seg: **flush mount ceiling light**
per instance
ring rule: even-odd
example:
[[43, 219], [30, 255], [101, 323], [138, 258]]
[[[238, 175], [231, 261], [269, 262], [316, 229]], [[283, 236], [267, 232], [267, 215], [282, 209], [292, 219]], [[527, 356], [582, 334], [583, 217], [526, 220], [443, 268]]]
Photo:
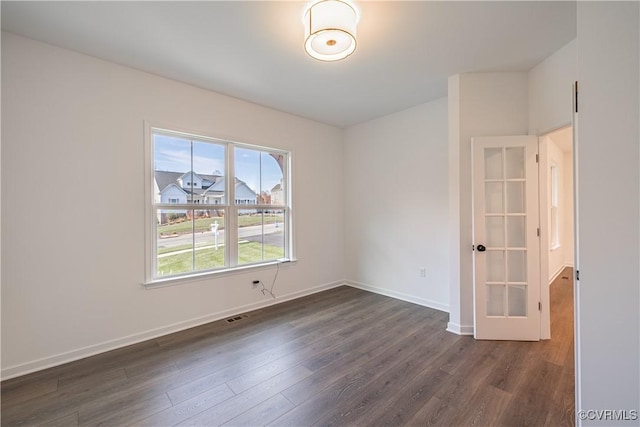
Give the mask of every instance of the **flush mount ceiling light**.
[[335, 61], [343, 59], [353, 53], [356, 47], [356, 28], [359, 17], [355, 8], [347, 2], [339, 0], [322, 0], [312, 3], [304, 12], [305, 36], [305, 50], [313, 58], [324, 61]]

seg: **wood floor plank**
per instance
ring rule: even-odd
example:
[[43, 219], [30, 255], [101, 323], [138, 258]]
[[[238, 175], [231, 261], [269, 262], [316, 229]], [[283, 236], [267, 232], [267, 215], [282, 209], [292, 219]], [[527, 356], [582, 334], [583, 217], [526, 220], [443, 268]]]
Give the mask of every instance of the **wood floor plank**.
[[485, 426], [512, 426], [515, 424], [504, 424], [501, 419], [503, 412], [512, 399], [512, 395], [504, 391], [489, 385], [488, 386], [476, 389], [471, 398], [466, 400], [466, 403], [463, 408], [452, 421], [452, 425], [476, 426], [480, 427]]
[[[324, 426], [358, 424], [361, 418], [367, 419], [367, 414], [381, 407], [384, 408], [389, 398], [401, 390], [417, 376], [421, 375], [423, 371], [433, 367], [432, 363], [445, 349], [446, 345], [437, 345], [435, 337], [439, 336], [444, 337], [448, 336], [447, 332], [442, 331], [429, 335], [419, 333], [406, 338], [403, 342], [404, 346], [399, 351], [388, 353], [394, 358], [378, 365], [369, 381], [364, 384], [362, 392], [353, 394], [349, 397], [345, 397], [335, 402], [335, 408], [332, 414], [326, 415], [313, 423]], [[442, 380], [445, 376], [438, 374], [438, 381]]]
[[[58, 389], [54, 392], [39, 396], [28, 401], [12, 405], [2, 403], [2, 426], [29, 424], [43, 424], [48, 423], [55, 419], [66, 416], [70, 413], [79, 411], [83, 404], [90, 404], [100, 396], [109, 395], [112, 391], [120, 389], [126, 382], [126, 377], [119, 375], [106, 379], [103, 371], [97, 371], [94, 378], [87, 377], [77, 382], [72, 382]], [[116, 371], [106, 371], [111, 373]]]
[[394, 390], [388, 389], [385, 395], [390, 394], [391, 399], [385, 396], [384, 400], [365, 411], [353, 423], [357, 425], [377, 425], [394, 426], [405, 425], [418, 411], [423, 406], [424, 402], [433, 397], [442, 384], [452, 376], [437, 367], [431, 364], [425, 371], [416, 374], [413, 379], [409, 380], [406, 384], [401, 384]]
[[424, 404], [405, 425], [410, 426], [445, 426], [447, 427], [451, 425], [451, 419], [458, 413], [458, 409], [441, 400], [435, 395], [428, 399]]
[[344, 286], [247, 313], [247, 317], [230, 324], [222, 320], [7, 381], [2, 382], [2, 426], [48, 425], [138, 425], [155, 426], [184, 425], [347, 425], [504, 426], [520, 425], [573, 426], [575, 421], [573, 343], [573, 288], [568, 269], [551, 286], [552, 340], [536, 343], [480, 341], [446, 332], [447, 313]]
[[47, 427], [79, 427], [79, 415], [77, 411], [66, 416], [61, 417], [57, 419], [47, 422]]
[[264, 425], [276, 419], [281, 415], [294, 407], [292, 403], [280, 394], [276, 394], [276, 395], [259, 404], [240, 415], [224, 423], [225, 426], [249, 426]]
[[106, 403], [99, 402], [84, 409], [79, 412], [79, 426], [120, 426], [136, 423], [155, 413], [171, 407], [171, 403], [168, 397], [165, 393], [149, 396], [131, 396], [123, 395], [119, 400]]
[[[489, 353], [477, 351], [466, 359], [467, 363], [457, 369], [455, 374], [451, 374], [450, 378], [441, 385], [436, 394], [441, 400], [453, 408], [464, 409], [475, 391], [483, 388], [490, 384], [487, 380], [495, 366], [498, 360], [492, 352]], [[437, 367], [440, 361], [436, 361]]]
[[295, 353], [281, 357], [257, 369], [254, 369], [241, 376], [235, 378], [227, 382], [227, 384], [234, 393], [238, 394], [255, 386], [267, 380], [272, 377], [300, 364], [301, 358]]
[[302, 366], [297, 366], [289, 370], [281, 373], [264, 382], [229, 399], [178, 424], [182, 426], [204, 426], [221, 425], [274, 396], [291, 385], [310, 375], [312, 372]]
[[[383, 333], [375, 334], [362, 345], [359, 350], [345, 354], [344, 358], [338, 358], [318, 371], [308, 378], [284, 391], [283, 395], [297, 405], [309, 399], [331, 385], [340, 383], [339, 388], [348, 388], [375, 369], [378, 362], [377, 358], [383, 353], [400, 344], [404, 337], [415, 333], [424, 327], [420, 320], [408, 315], [396, 322]], [[450, 334], [449, 339], [458, 339]]]
[[499, 389], [512, 393], [516, 388], [526, 374], [526, 367], [528, 363], [532, 363], [533, 355], [529, 343], [509, 342], [502, 345], [502, 353], [497, 362], [488, 379], [489, 384]]
[[369, 392], [369, 385], [387, 372], [397, 377], [406, 375], [416, 361], [410, 361], [412, 356], [421, 358], [420, 349], [426, 349], [440, 337], [453, 341], [459, 338], [445, 332], [443, 329], [433, 334], [435, 338], [429, 344], [425, 344], [425, 339], [420, 334], [415, 333], [409, 336], [399, 335], [399, 340], [393, 344], [390, 340], [385, 347], [379, 343], [377, 347], [381, 349], [376, 356], [361, 364], [356, 365], [353, 369], [341, 369], [337, 371], [339, 375], [330, 375], [333, 368], [327, 367], [325, 372], [319, 371], [316, 375], [329, 379], [329, 385], [319, 391], [317, 390], [324, 385], [323, 381], [307, 384], [302, 389], [298, 386], [282, 393], [295, 403], [298, 395], [306, 391], [310, 395], [304, 402], [299, 404], [288, 413], [275, 421], [274, 425], [286, 425], [291, 426], [329, 422], [329, 417], [342, 417], [342, 412], [351, 409], [356, 399]]
[[167, 426], [172, 426], [184, 421], [198, 414], [227, 400], [235, 395], [231, 389], [224, 383], [207, 391], [166, 409], [156, 413], [134, 424], [137, 426], [146, 426], [150, 427]]
[[[342, 346], [344, 341], [339, 339], [332, 341], [331, 336], [340, 333], [345, 326], [341, 320], [334, 323], [328, 322], [323, 322], [314, 329], [305, 334], [273, 349], [253, 356], [237, 355], [235, 364], [219, 369], [222, 365], [219, 361], [215, 362], [216, 367], [209, 375], [204, 375], [193, 382], [168, 392], [169, 396], [174, 404], [178, 403], [226, 381], [233, 388], [235, 392], [239, 392], [269, 377], [269, 371], [275, 368], [268, 364], [276, 364], [281, 367], [288, 361], [289, 367], [294, 365], [296, 360], [311, 357], [323, 350]], [[390, 313], [389, 319], [402, 314], [402, 310]], [[366, 310], [367, 315], [358, 314], [362, 320], [366, 320], [372, 311]], [[331, 345], [327, 347], [326, 340], [331, 340]], [[240, 387], [239, 382], [245, 382], [244, 386]], [[397, 301], [388, 299], [384, 303]], [[382, 321], [386, 316], [380, 316]], [[251, 367], [248, 373], [247, 365]], [[286, 359], [278, 361], [281, 357]], [[353, 310], [356, 314], [358, 310]], [[242, 372], [246, 372], [243, 376]]]
[[4, 386], [2, 388], [1, 400], [4, 404], [9, 405], [17, 404], [23, 402], [54, 392], [58, 389], [58, 379], [56, 374], [56, 376], [42, 380], [38, 380], [33, 383], [25, 382]]
[[561, 367], [544, 360], [538, 360], [534, 365], [530, 367], [530, 375], [523, 379], [515, 392], [513, 397], [505, 409], [500, 419], [500, 425], [512, 425], [520, 420], [527, 420], [527, 425], [544, 425], [548, 415], [554, 404], [552, 399], [553, 391], [560, 377]]
[[127, 377], [125, 369], [121, 367], [115, 367], [107, 370], [101, 370], [91, 373], [86, 372], [81, 375], [68, 376], [59, 380], [58, 385], [58, 391], [60, 392], [77, 393], [86, 391], [94, 385], [98, 383], [104, 386], [110, 383], [118, 383], [126, 380]]

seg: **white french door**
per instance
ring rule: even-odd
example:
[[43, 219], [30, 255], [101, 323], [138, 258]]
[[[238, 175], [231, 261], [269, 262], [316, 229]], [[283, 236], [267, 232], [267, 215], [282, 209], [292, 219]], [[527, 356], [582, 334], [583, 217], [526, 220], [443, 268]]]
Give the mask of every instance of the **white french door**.
[[538, 168], [536, 156], [538, 151], [538, 139], [532, 136], [512, 136], [472, 138], [473, 172], [474, 315], [475, 316], [475, 339], [506, 340], [540, 340], [540, 267], [538, 205]]

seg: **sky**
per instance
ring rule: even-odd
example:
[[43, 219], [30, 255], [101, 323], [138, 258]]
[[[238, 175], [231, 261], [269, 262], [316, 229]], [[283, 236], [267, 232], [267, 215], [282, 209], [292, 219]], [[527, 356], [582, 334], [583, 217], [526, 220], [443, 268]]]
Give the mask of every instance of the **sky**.
[[[154, 169], [163, 171], [184, 172], [191, 170], [191, 141], [193, 141], [193, 171], [198, 174], [217, 175], [223, 175], [225, 171], [225, 145], [165, 135], [154, 134]], [[276, 160], [267, 153], [245, 148], [235, 147], [235, 171], [236, 177], [248, 184], [250, 188], [257, 193], [261, 191], [270, 191], [282, 179], [282, 173]]]

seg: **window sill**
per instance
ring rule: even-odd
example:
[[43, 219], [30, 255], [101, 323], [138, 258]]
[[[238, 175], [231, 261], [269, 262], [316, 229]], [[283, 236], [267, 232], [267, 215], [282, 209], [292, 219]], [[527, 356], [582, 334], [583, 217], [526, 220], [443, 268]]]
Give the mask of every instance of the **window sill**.
[[238, 266], [222, 270], [210, 271], [182, 276], [151, 280], [143, 283], [143, 287], [148, 290], [170, 286], [179, 285], [187, 283], [213, 279], [226, 276], [252, 271], [270, 268], [280, 265], [293, 264], [297, 262], [297, 259], [283, 259], [264, 263], [242, 266]]

